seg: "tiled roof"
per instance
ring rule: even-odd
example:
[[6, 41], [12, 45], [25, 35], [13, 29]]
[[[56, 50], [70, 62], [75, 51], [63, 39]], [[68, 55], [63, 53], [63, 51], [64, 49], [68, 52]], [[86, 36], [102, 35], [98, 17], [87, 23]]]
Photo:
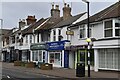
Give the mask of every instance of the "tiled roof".
[[54, 28], [68, 26], [66, 25], [70, 25], [75, 21], [85, 14], [86, 12], [79, 14], [75, 16], [71, 16], [71, 17], [65, 20], [63, 20], [56, 25], [55, 24]]
[[[97, 13], [89, 18], [89, 21], [90, 23], [95, 22], [101, 21], [101, 20], [113, 18], [120, 17], [120, 2], [118, 2], [105, 9]], [[82, 24], [86, 24], [87, 23], [87, 19], [86, 19], [82, 21], [77, 23], [75, 25], [71, 25], [73, 26]]]
[[23, 35], [28, 34], [29, 34], [33, 33], [33, 29], [35, 29], [37, 27], [47, 19], [45, 19], [41, 18], [41, 19], [31, 25], [27, 28], [21, 31]]
[[8, 29], [2, 29], [2, 35], [3, 33], [2, 39], [6, 38], [4, 37], [8, 37], [12, 34], [12, 30]]
[[63, 17], [57, 18], [49, 17], [51, 18], [47, 18], [45, 22], [43, 22], [45, 23], [40, 26], [38, 26], [40, 27], [35, 30], [37, 31], [44, 30], [48, 30], [52, 28], [62, 20], [62, 18]]

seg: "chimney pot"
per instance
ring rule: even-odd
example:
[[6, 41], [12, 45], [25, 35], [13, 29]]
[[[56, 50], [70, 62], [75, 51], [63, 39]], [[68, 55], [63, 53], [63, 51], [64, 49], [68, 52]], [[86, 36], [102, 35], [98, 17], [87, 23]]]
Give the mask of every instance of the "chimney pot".
[[56, 9], [59, 10], [59, 5], [56, 5]]
[[64, 3], [64, 7], [66, 7], [66, 5], [68, 4]]
[[66, 6], [69, 7], [69, 4]]
[[54, 4], [52, 4], [52, 9], [54, 9]]

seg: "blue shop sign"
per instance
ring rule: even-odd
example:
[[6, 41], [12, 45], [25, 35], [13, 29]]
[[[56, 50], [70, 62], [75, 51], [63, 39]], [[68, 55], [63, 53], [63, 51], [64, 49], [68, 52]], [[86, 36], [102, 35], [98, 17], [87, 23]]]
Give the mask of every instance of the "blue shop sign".
[[47, 42], [47, 50], [64, 50], [64, 46], [65, 42], [71, 42], [69, 40], [65, 40], [63, 41], [59, 41], [51, 42]]

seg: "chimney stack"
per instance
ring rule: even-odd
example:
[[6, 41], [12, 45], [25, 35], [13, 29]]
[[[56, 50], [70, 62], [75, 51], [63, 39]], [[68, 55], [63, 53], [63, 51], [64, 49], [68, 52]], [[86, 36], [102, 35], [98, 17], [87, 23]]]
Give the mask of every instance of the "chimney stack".
[[35, 18], [35, 14], [34, 16], [28, 16], [26, 20], [27, 21], [27, 25], [34, 24], [32, 23], [36, 22], [37, 19]]
[[54, 4], [52, 4], [51, 15], [51, 17], [55, 18], [59, 18], [60, 16], [60, 14], [59, 5], [55, 5], [55, 9], [54, 6]]
[[19, 19], [19, 29], [22, 30], [20, 29], [26, 25], [25, 19]]
[[71, 8], [69, 7], [69, 3], [68, 6], [65, 2], [64, 4], [63, 11], [63, 20], [65, 20], [72, 16], [71, 13]]

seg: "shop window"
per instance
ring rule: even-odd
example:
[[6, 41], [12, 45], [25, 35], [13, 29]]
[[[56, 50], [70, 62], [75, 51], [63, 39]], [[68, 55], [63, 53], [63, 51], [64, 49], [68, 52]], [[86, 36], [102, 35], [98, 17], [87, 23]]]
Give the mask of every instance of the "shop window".
[[42, 51], [39, 50], [39, 55], [38, 53], [39, 57], [39, 61], [42, 61]]
[[50, 53], [50, 63], [54, 63], [56, 65], [60, 65], [60, 53]]
[[22, 61], [27, 61], [27, 52], [26, 51], [22, 51]]
[[120, 56], [119, 53], [119, 49], [100, 49], [98, 50], [99, 56], [99, 68], [106, 69], [107, 69], [111, 70], [109, 69], [114, 70], [118, 70], [118, 66], [119, 68], [118, 61], [120, 60], [118, 60]]
[[33, 50], [32, 53], [32, 60], [35, 61], [42, 61], [42, 51], [38, 50]]
[[113, 34], [112, 30], [113, 32], [112, 28], [113, 30], [112, 24], [112, 20], [108, 20], [110, 21], [105, 21], [104, 26], [104, 36], [107, 37], [112, 37], [113, 35], [111, 34]]
[[32, 60], [34, 61], [38, 61], [38, 51], [36, 50], [34, 51], [32, 51]]

